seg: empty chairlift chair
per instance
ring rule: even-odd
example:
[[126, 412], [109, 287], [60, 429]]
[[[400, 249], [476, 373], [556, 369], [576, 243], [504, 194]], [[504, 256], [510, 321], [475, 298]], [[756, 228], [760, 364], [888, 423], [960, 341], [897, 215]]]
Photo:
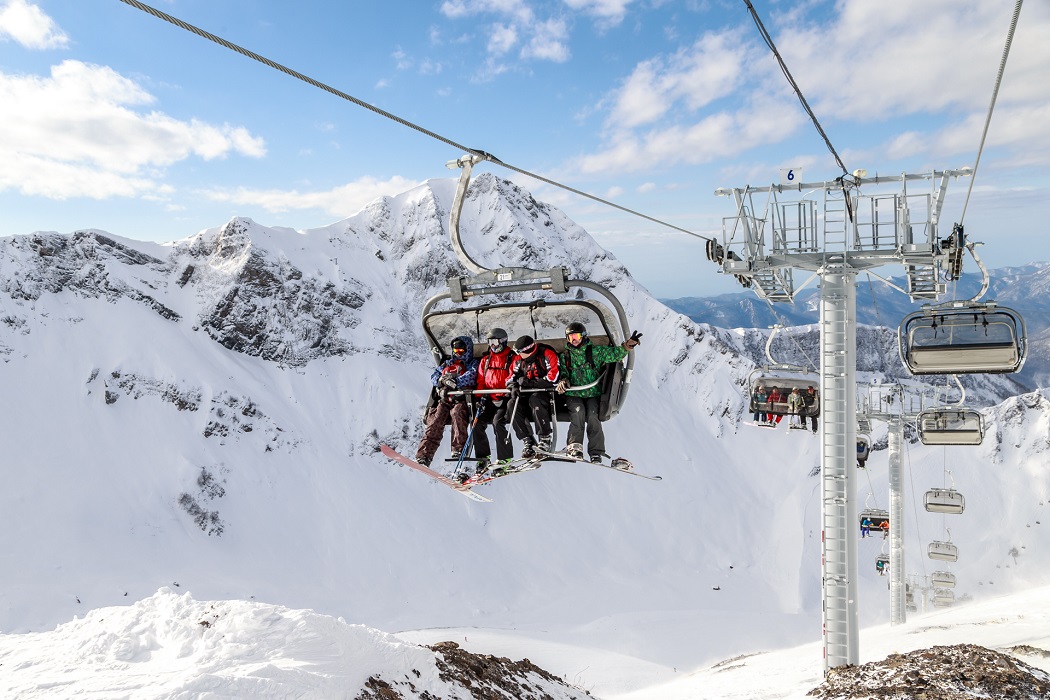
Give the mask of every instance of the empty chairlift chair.
[[965, 505], [965, 499], [962, 494], [953, 489], [934, 488], [926, 492], [924, 500], [925, 510], [932, 513], [959, 514], [963, 513]]
[[905, 317], [899, 328], [899, 353], [904, 364], [913, 375], [985, 373], [1010, 373], [1019, 371], [1026, 359], [1027, 347], [1025, 326], [1022, 317], [1013, 310], [990, 303], [957, 302], [947, 307], [926, 307]]
[[942, 589], [938, 588], [934, 589], [933, 602], [934, 607], [949, 607], [954, 604], [955, 598], [954, 592], [949, 589]]
[[946, 571], [935, 571], [931, 576], [931, 583], [934, 588], [943, 589], [955, 588], [956, 584], [956, 578], [953, 573]]
[[920, 441], [925, 445], [980, 445], [983, 440], [984, 430], [982, 415], [977, 411], [961, 407], [942, 407], [922, 411], [916, 419]]
[[958, 547], [951, 542], [939, 541], [933, 541], [928, 546], [928, 558], [941, 561], [954, 562], [958, 561]]

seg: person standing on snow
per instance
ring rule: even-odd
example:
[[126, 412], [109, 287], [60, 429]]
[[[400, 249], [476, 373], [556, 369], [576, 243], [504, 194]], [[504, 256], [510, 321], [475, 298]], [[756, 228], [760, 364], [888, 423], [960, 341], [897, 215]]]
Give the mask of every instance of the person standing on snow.
[[[478, 458], [476, 470], [479, 474], [484, 472], [489, 466], [491, 458], [491, 447], [486, 431], [487, 425], [492, 424], [496, 445], [496, 462], [494, 466], [498, 468], [504, 466], [513, 459], [513, 449], [508, 428], [509, 412], [509, 402], [505, 393], [480, 395], [479, 401], [482, 405], [474, 432], [474, 453]], [[508, 344], [508, 334], [503, 328], [493, 328], [487, 336], [488, 350], [480, 359], [477, 376], [477, 390], [505, 389], [510, 370], [513, 354]]]
[[[567, 438], [566, 454], [578, 458], [583, 456], [584, 431], [587, 435], [587, 449], [592, 462], [600, 463], [605, 452], [605, 440], [600, 415], [600, 406], [602, 387], [597, 383], [603, 366], [622, 361], [629, 351], [640, 344], [641, 334], [636, 332], [620, 346], [595, 346], [588, 336], [586, 328], [582, 323], [572, 322], [566, 328], [566, 347], [559, 357], [562, 377], [555, 390], [565, 395], [570, 421]], [[575, 389], [569, 387], [588, 387]]]
[[435, 368], [430, 379], [437, 390], [438, 401], [426, 414], [424, 435], [417, 450], [415, 460], [421, 464], [429, 466], [442, 440], [445, 427], [451, 422], [452, 428], [452, 459], [458, 460], [467, 440], [470, 410], [463, 395], [449, 396], [451, 390], [473, 389], [476, 385], [478, 362], [473, 356], [473, 340], [464, 334], [451, 341], [452, 356]]
[[[551, 347], [536, 342], [531, 336], [523, 335], [517, 339], [514, 345], [515, 356], [512, 360], [506, 385], [512, 397], [513, 428], [516, 435], [523, 443], [522, 458], [535, 457], [537, 452], [550, 452], [552, 440], [552, 420], [549, 391], [554, 389], [559, 377], [558, 355]], [[534, 438], [529, 418], [535, 422], [538, 439]], [[521, 389], [542, 389], [547, 391], [536, 391], [521, 395]]]

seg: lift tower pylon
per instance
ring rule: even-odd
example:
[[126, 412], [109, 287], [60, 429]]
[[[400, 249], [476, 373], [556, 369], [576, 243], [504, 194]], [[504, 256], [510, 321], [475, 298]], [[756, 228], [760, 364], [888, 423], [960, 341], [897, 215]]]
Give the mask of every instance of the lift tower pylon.
[[[856, 539], [853, 532], [856, 521], [856, 274], [887, 264], [904, 265], [907, 289], [900, 289], [914, 300], [935, 300], [946, 290], [941, 271], [951, 267], [954, 238], [939, 239], [938, 228], [948, 179], [971, 174], [969, 169], [868, 178], [862, 170], [832, 181], [809, 183], [787, 182], [777, 185], [716, 190], [715, 194], [734, 197], [737, 213], [723, 220], [722, 241], [708, 243], [708, 257], [765, 301], [790, 303], [805, 284], [795, 286], [794, 270], [810, 271], [820, 282], [820, 334], [822, 530], [823, 631], [825, 669], [859, 662], [857, 589], [858, 571]], [[925, 183], [918, 189], [908, 183]]]

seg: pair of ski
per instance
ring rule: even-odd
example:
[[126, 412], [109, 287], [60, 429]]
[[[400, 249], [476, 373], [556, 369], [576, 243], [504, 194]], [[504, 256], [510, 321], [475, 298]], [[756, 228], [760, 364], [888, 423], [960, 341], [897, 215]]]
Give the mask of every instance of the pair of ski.
[[516, 460], [505, 467], [472, 477], [463, 482], [452, 479], [400, 454], [388, 446], [381, 445], [380, 450], [386, 456], [414, 470], [425, 474], [469, 498], [479, 502], [492, 502], [491, 500], [473, 491], [472, 486], [486, 483], [507, 476], [537, 469], [546, 461], [582, 462], [655, 481], [661, 480], [663, 477], [644, 474], [633, 471], [633, 464], [624, 458], [614, 458], [611, 464], [595, 463], [587, 459], [574, 457], [558, 452], [542, 452], [533, 457]]

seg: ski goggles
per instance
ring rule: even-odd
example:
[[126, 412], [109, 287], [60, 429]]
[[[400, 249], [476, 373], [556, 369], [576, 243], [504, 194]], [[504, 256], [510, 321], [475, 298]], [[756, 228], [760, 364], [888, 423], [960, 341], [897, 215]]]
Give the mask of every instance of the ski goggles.
[[520, 349], [515, 348], [514, 352], [518, 355], [528, 355], [532, 353], [536, 348], [536, 343], [532, 343], [532, 344]]
[[566, 334], [566, 336], [569, 341], [577, 341], [582, 340], [585, 334], [578, 332], [571, 332]]
[[461, 355], [465, 354], [467, 348], [463, 347], [454, 347], [453, 349], [452, 347], [452, 352], [456, 355]]
[[488, 340], [488, 345], [491, 349], [496, 350], [502, 348], [506, 343], [506, 339], [492, 338]]

